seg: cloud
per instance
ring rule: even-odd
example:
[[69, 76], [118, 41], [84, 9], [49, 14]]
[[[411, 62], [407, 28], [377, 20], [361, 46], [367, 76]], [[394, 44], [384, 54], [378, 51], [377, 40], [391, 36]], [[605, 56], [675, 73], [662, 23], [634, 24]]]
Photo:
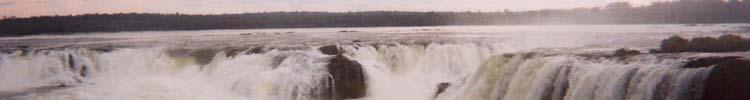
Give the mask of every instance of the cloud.
[[0, 7], [4, 7], [7, 6], [15, 4], [13, 3], [15, 2], [7, 1], [5, 2], [0, 2]]
[[627, 1], [637, 3], [634, 5], [645, 2], [656, 1], [654, 0], [0, 0], [0, 16], [18, 16], [61, 15], [92, 13], [144, 12], [153, 13], [170, 13], [205, 14], [237, 13], [254, 12], [279, 11], [330, 11], [335, 12], [358, 11], [388, 10], [411, 11], [501, 11], [505, 9], [509, 9], [515, 11], [545, 9], [559, 9], [581, 7], [593, 7], [606, 5], [608, 3], [619, 1]]

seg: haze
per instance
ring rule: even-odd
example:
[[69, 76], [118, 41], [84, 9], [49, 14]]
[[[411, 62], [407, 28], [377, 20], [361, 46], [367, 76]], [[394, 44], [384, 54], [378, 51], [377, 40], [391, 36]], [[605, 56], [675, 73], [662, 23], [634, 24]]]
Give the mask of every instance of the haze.
[[518, 11], [542, 9], [560, 9], [582, 7], [596, 7], [603, 6], [611, 2], [626, 1], [638, 6], [645, 5], [658, 0], [0, 0], [0, 16], [13, 16], [22, 17], [48, 15], [65, 15], [91, 13], [143, 12], [148, 13], [171, 13], [204, 14], [239, 13], [252, 12], [277, 11], [326, 11], [335, 12], [358, 11], [389, 10], [406, 11], [502, 11], [506, 9], [514, 11]]

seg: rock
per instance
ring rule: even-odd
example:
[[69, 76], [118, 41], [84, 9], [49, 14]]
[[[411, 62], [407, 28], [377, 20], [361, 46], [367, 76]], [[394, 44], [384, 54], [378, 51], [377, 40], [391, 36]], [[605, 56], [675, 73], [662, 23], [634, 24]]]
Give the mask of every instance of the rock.
[[742, 57], [734, 56], [729, 56], [727, 57], [712, 57], [696, 58], [698, 59], [693, 58], [692, 60], [688, 62], [684, 65], [681, 67], [688, 68], [692, 68], [707, 67], [729, 61], [737, 60], [738, 59]]
[[619, 49], [614, 52], [614, 56], [621, 57], [629, 56], [633, 55], [642, 54], [639, 51], [635, 50], [631, 50], [623, 48]]
[[107, 53], [108, 52], [114, 51], [116, 48], [114, 47], [91, 47], [88, 49], [95, 51]]
[[323, 46], [319, 48], [319, 52], [320, 50], [323, 54], [330, 55], [336, 55], [341, 53], [340, 50], [341, 52], [340, 48], [335, 45], [326, 45], [328, 46]]
[[648, 53], [660, 53], [663, 52], [657, 49], [650, 49]]
[[56, 86], [53, 87], [61, 88], [65, 87], [69, 87], [71, 85], [64, 84], [60, 84]]
[[34, 48], [30, 46], [20, 46], [17, 48], [21, 51], [21, 55], [25, 55], [24, 56], [31, 54], [33, 51], [34, 53]]
[[359, 31], [349, 30], [342, 30], [338, 32], [343, 33], [348, 33], [353, 32], [357, 32]]
[[353, 40], [352, 42], [356, 43], [363, 42], [362, 40]]
[[662, 43], [660, 46], [661, 50], [659, 51], [664, 52], [682, 52], [687, 51], [687, 50], [689, 46], [689, 42], [688, 40], [678, 36], [673, 36], [667, 39], [663, 40], [662, 39]]
[[435, 97], [439, 96], [441, 93], [445, 92], [446, 89], [452, 85], [449, 83], [441, 83], [436, 86], [438, 87], [436, 92], [434, 96]]
[[202, 50], [198, 50], [191, 52], [190, 56], [191, 55], [192, 55], [197, 63], [198, 64], [202, 66], [205, 65], [209, 64], [211, 62], [218, 51], [210, 49], [200, 49]]
[[363, 97], [366, 95], [367, 86], [366, 83], [365, 74], [363, 70], [361, 65], [357, 62], [349, 59], [342, 55], [338, 54], [332, 58], [331, 57], [329, 64], [327, 65], [328, 71], [332, 76], [333, 82], [333, 89], [332, 87], [333, 93], [333, 99], [337, 100], [346, 99], [353, 99]]
[[212, 61], [214, 57], [218, 52], [220, 50], [208, 49], [198, 49], [194, 50], [184, 49], [176, 49], [174, 50], [169, 50], [167, 51], [169, 56], [174, 57], [192, 57], [198, 65], [203, 66], [208, 64]]
[[288, 58], [288, 55], [279, 55], [274, 57], [273, 56], [272, 64], [271, 62], [271, 67], [274, 69], [278, 68], [281, 64], [282, 63]]
[[249, 50], [248, 53], [249, 54], [256, 54], [265, 53], [266, 51], [264, 46], [257, 46], [259, 47], [255, 47]]
[[234, 57], [243, 53], [240, 53], [246, 50], [246, 48], [232, 47], [227, 47], [223, 49], [224, 53], [225, 51], [226, 57]]
[[702, 100], [745, 100], [750, 99], [750, 81], [750, 61], [742, 59], [732, 59], [726, 60], [717, 64], [711, 72], [705, 82], [704, 87]]

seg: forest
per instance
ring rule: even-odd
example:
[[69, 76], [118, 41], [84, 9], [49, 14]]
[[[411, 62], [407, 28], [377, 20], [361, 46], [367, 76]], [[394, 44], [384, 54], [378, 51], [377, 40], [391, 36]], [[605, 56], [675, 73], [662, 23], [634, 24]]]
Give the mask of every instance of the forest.
[[305, 11], [283, 12], [267, 12], [232, 14], [191, 14], [169, 13], [126, 13], [69, 15], [37, 16], [24, 18], [4, 17], [0, 21], [0, 36], [17, 36], [41, 34], [64, 34], [80, 32], [104, 32], [139, 31], [186, 30], [225, 29], [287, 28], [339, 27], [367, 27], [390, 26], [428, 26], [451, 25], [523, 25], [556, 24], [690, 24], [713, 23], [750, 23], [750, 0], [679, 0], [677, 1], [668, 1], [656, 2], [643, 6], [634, 6], [627, 2], [614, 2], [602, 7], [563, 9], [550, 9], [526, 11], [516, 11], [476, 12], [467, 11], [463, 12], [423, 12], [401, 11], [373, 11], [351, 12], [309, 12]]

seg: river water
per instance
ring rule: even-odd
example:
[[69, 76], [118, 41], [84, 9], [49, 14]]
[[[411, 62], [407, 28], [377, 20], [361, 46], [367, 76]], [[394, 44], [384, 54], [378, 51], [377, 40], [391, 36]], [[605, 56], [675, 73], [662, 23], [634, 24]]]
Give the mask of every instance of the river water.
[[[327, 45], [335, 45], [343, 51], [342, 55], [360, 64], [365, 76], [366, 95], [356, 99], [367, 100], [602, 100], [675, 100], [700, 99], [704, 81], [712, 67], [694, 68], [679, 67], [693, 57], [730, 55], [750, 57], [750, 52], [723, 53], [642, 54], [624, 58], [603, 57], [622, 47], [643, 52], [658, 48], [661, 40], [674, 35], [685, 37], [714, 36], [732, 34], [748, 37], [747, 24], [717, 24], [695, 26], [673, 25], [601, 25], [543, 26], [451, 26], [405, 27], [341, 28], [272, 29], [173, 31], [120, 32], [110, 33], [84, 33], [69, 35], [43, 35], [0, 38], [0, 99], [23, 100], [272, 100], [298, 100], [319, 99], [330, 86], [324, 85], [332, 76], [326, 67], [332, 55], [323, 54], [318, 48]], [[449, 84], [442, 93], [437, 92], [441, 83]]]

